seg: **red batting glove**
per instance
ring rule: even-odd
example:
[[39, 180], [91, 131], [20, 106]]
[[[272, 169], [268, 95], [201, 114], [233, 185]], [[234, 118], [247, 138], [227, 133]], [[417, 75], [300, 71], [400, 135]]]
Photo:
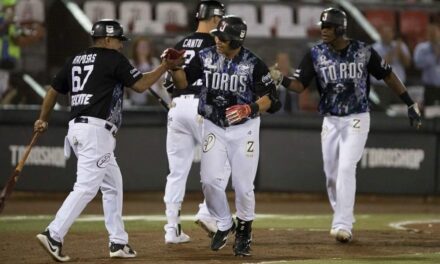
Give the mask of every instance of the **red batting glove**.
[[242, 104], [244, 105], [234, 105], [226, 109], [226, 117], [230, 125], [240, 122], [243, 118], [247, 118], [251, 114], [251, 110], [250, 105], [246, 104]]

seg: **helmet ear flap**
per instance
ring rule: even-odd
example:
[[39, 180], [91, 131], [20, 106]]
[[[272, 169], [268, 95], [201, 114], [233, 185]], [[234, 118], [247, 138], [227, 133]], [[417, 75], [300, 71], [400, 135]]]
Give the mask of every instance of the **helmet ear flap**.
[[336, 26], [335, 29], [335, 35], [339, 37], [339, 36], [343, 36], [344, 35], [346, 31], [344, 27], [342, 26]]

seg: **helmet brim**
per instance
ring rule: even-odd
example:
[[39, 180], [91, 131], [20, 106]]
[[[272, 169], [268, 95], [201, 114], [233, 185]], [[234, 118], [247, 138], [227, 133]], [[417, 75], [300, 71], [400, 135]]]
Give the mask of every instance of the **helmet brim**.
[[222, 32], [217, 29], [214, 29], [210, 31], [210, 33], [211, 35], [219, 37], [221, 39], [226, 40], [228, 41], [233, 39], [229, 35], [224, 32]]

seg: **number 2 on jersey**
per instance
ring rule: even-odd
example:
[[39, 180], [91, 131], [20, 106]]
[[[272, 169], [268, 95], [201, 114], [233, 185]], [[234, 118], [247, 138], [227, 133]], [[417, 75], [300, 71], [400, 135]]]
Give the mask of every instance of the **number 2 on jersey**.
[[188, 65], [195, 55], [195, 51], [193, 50], [186, 50], [184, 55], [185, 61], [185, 65]]
[[[72, 67], [72, 92], [78, 92], [83, 90], [86, 83], [89, 77], [93, 70], [94, 66], [95, 65], [86, 65], [82, 67], [80, 66], [76, 66]], [[83, 72], [86, 72], [85, 78], [82, 81], [81, 77]]]

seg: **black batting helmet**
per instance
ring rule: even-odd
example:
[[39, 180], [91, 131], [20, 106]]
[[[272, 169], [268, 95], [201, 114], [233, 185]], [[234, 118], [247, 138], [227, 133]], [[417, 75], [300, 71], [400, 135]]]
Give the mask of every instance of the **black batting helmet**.
[[218, 1], [212, 0], [205, 0], [207, 1], [203, 1], [199, 2], [197, 9], [196, 18], [199, 20], [203, 20], [208, 19], [214, 16], [224, 17], [225, 13], [225, 9], [224, 4]]
[[103, 19], [94, 23], [92, 28], [91, 35], [93, 38], [108, 37], [112, 37], [117, 38], [123, 41], [129, 40], [128, 39], [123, 33], [123, 28], [120, 24], [120, 23], [115, 20], [109, 19]]
[[320, 20], [320, 25], [327, 25], [334, 26], [335, 28], [335, 33], [337, 36], [341, 36], [345, 34], [347, 27], [347, 18], [345, 12], [339, 9], [335, 8], [327, 8], [321, 13]]
[[216, 29], [210, 31], [210, 33], [217, 37], [221, 40], [230, 41], [229, 45], [232, 49], [236, 49], [240, 47], [243, 43], [246, 36], [247, 30], [247, 26], [245, 22], [239, 17], [233, 15], [229, 15], [222, 18], [218, 24]]

